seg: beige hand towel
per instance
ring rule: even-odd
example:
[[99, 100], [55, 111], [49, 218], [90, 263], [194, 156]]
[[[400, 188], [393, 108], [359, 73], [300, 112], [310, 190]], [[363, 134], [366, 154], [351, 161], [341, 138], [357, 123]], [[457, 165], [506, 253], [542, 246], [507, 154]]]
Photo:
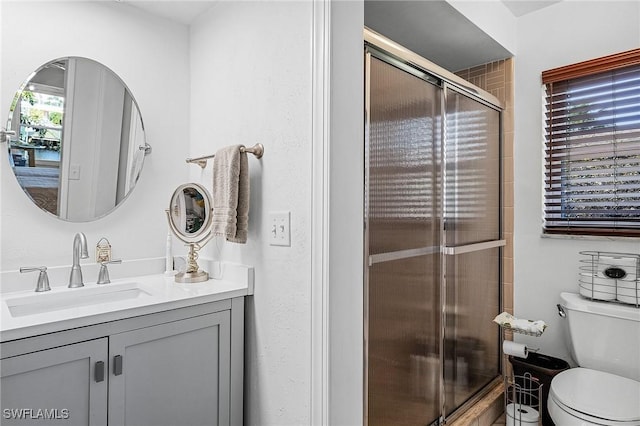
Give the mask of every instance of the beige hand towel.
[[213, 233], [217, 236], [224, 236], [228, 242], [246, 243], [247, 239], [249, 203], [249, 176], [247, 154], [239, 152], [241, 145], [233, 145], [221, 149], [216, 152], [213, 163]]

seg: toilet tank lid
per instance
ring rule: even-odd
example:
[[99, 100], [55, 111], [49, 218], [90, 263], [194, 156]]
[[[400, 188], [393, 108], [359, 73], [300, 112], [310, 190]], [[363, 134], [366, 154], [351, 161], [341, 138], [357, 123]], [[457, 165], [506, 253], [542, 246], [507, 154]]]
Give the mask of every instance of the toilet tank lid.
[[573, 368], [564, 371], [555, 376], [551, 384], [550, 394], [558, 401], [568, 407], [591, 416], [622, 422], [635, 422], [640, 421], [640, 382], [605, 372], [584, 368]]
[[579, 311], [601, 315], [619, 318], [633, 321], [640, 322], [640, 309], [630, 305], [624, 305], [619, 303], [603, 301], [592, 301], [576, 293], [562, 292], [560, 295], [562, 302], [562, 306], [566, 309]]

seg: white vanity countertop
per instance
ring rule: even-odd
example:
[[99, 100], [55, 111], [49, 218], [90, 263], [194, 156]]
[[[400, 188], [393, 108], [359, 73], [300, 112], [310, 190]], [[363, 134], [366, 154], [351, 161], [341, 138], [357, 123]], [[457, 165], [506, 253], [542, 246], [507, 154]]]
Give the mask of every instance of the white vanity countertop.
[[[253, 268], [240, 265], [224, 264], [224, 279], [211, 279], [205, 282], [185, 284], [175, 282], [173, 277], [162, 274], [148, 275], [129, 278], [115, 279], [109, 284], [86, 283], [82, 288], [68, 288], [64, 286], [53, 286], [51, 291], [36, 293], [32, 290], [19, 291], [4, 293], [0, 296], [0, 338], [2, 342], [132, 317], [244, 296], [253, 294], [254, 276]], [[69, 302], [66, 296], [74, 296], [73, 301]]]

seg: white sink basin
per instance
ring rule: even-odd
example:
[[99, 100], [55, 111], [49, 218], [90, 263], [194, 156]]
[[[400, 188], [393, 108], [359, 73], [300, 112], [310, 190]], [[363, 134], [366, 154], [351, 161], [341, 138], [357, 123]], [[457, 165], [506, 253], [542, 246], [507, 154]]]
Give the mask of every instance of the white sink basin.
[[137, 282], [126, 282], [124, 283], [113, 283], [101, 285], [92, 285], [79, 288], [55, 288], [51, 291], [43, 293], [33, 293], [28, 295], [9, 298], [4, 300], [12, 317], [17, 317], [95, 305], [101, 305], [112, 302], [118, 302], [135, 299], [150, 297], [150, 293], [141, 288]]

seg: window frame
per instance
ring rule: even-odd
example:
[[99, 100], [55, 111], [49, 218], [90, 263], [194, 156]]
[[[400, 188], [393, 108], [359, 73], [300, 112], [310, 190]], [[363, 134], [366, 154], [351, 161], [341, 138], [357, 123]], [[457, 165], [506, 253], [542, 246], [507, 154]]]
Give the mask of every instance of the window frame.
[[[553, 139], [553, 131], [557, 118], [553, 117], [554, 110], [550, 103], [554, 95], [554, 83], [558, 87], [609, 73], [623, 71], [636, 66], [640, 75], [640, 48], [622, 52], [549, 70], [542, 72], [543, 108], [544, 170], [543, 211], [543, 235], [570, 235], [640, 237], [640, 200], [637, 211], [627, 216], [620, 216], [619, 210], [611, 209], [618, 203], [612, 202], [605, 207], [617, 213], [609, 216], [599, 216], [587, 210], [585, 224], [580, 224], [581, 219], [576, 220], [575, 216], [565, 218], [557, 216], [565, 213], [564, 207], [556, 207], [566, 202], [567, 196], [562, 181], [570, 179], [564, 165], [558, 167], [558, 161], [572, 162], [569, 155], [557, 157], [553, 150], [561, 149], [568, 152], [572, 149], [576, 150], [578, 145], [572, 137]], [[616, 149], [617, 138], [613, 137], [604, 144]], [[562, 123], [567, 127], [573, 126], [568, 117]], [[587, 137], [594, 137], [598, 131], [587, 131]], [[620, 169], [616, 158], [612, 165], [616, 171]], [[632, 130], [640, 133], [640, 121], [636, 129], [634, 121]], [[618, 188], [616, 184], [613, 199], [618, 200]], [[607, 177], [617, 176], [617, 172], [612, 172]], [[640, 184], [638, 184], [638, 195], [640, 198]], [[640, 149], [640, 135], [637, 144]], [[586, 156], [590, 162], [593, 157]], [[632, 144], [636, 144], [634, 135]], [[600, 221], [602, 225], [593, 224]], [[634, 82], [633, 91], [636, 87]]]

